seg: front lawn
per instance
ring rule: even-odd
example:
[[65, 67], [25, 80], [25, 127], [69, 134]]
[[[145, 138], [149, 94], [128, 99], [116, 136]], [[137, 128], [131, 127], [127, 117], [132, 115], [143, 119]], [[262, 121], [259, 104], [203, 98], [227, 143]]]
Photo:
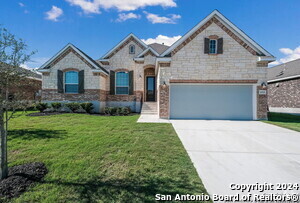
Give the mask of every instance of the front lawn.
[[299, 131], [300, 133], [300, 116], [288, 114], [278, 113], [269, 113], [268, 116], [268, 121], [264, 121], [264, 122], [276, 125], [282, 127], [297, 131]]
[[139, 116], [110, 117], [74, 114], [64, 114], [52, 116], [32, 117], [22, 116], [14, 119], [10, 122], [9, 141], [9, 166], [32, 162], [44, 162], [49, 171], [45, 178], [44, 182], [37, 184], [18, 198], [11, 201], [18, 202], [137, 202], [154, 201], [155, 194], [200, 194], [206, 192], [189, 158], [171, 124], [149, 124], [135, 123]]

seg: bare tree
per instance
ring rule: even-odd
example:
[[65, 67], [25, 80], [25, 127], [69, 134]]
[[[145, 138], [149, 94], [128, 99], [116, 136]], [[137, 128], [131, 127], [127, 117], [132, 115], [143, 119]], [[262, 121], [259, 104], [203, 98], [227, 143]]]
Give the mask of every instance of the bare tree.
[[[7, 141], [8, 123], [10, 119], [14, 117], [16, 110], [25, 109], [29, 106], [29, 102], [26, 98], [25, 91], [22, 91], [22, 88], [30, 86], [31, 80], [27, 78], [31, 77], [31, 71], [19, 67], [26, 62], [30, 61], [30, 57], [36, 52], [27, 53], [27, 45], [22, 39], [18, 39], [12, 34], [4, 28], [0, 27], [0, 134], [1, 138], [0, 145], [0, 178], [2, 179], [6, 178], [8, 174], [7, 157]], [[14, 90], [18, 89], [18, 91]], [[12, 91], [14, 94], [12, 95]]]

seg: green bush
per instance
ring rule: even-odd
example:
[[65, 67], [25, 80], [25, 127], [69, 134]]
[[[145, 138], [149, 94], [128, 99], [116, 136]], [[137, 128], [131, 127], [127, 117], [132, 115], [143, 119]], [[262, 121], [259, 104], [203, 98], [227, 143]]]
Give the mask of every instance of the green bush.
[[80, 104], [83, 109], [88, 113], [91, 113], [94, 108], [93, 105], [93, 103], [87, 102], [83, 103]]
[[131, 109], [128, 107], [122, 107], [121, 110], [121, 115], [125, 115], [126, 116], [130, 114], [131, 113]]
[[41, 112], [42, 112], [46, 109], [48, 108], [48, 104], [46, 103], [41, 103], [43, 102], [36, 104], [36, 109], [40, 111]]
[[52, 105], [51, 106], [56, 110], [58, 110], [61, 106], [62, 108], [62, 104], [59, 102], [54, 102], [50, 104]]
[[75, 111], [80, 109], [81, 107], [80, 103], [77, 103], [73, 102], [71, 103], [67, 103], [65, 104], [72, 112], [76, 112]]
[[131, 109], [128, 107], [106, 107], [104, 111], [105, 113], [105, 114], [113, 116], [119, 115], [120, 116], [126, 116], [130, 114], [131, 113]]

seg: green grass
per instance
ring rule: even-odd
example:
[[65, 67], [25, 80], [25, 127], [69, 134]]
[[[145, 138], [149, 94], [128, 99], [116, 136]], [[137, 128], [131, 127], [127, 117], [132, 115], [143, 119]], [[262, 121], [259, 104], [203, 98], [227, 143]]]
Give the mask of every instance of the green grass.
[[111, 117], [74, 114], [64, 114], [54, 116], [32, 117], [22, 116], [14, 119], [10, 122], [9, 141], [9, 166], [32, 162], [44, 162], [49, 171], [42, 183], [38, 183], [18, 198], [10, 200], [14, 202], [148, 202], [153, 202], [156, 194], [197, 194], [206, 193], [205, 189], [197, 175], [196, 171], [173, 128], [170, 124], [149, 124], [135, 123], [139, 116], [117, 117]]
[[268, 116], [268, 121], [264, 121], [264, 122], [276, 125], [282, 127], [297, 131], [299, 131], [300, 133], [300, 116], [296, 115], [287, 114], [279, 113], [269, 113]]

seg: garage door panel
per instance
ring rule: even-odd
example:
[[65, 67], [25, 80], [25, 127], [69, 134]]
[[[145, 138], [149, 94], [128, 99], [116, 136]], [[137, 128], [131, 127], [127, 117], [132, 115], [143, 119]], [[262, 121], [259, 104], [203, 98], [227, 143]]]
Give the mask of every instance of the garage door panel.
[[246, 120], [253, 119], [252, 106], [252, 85], [171, 85], [170, 100], [170, 118], [175, 118], [208, 119], [244, 119]]

